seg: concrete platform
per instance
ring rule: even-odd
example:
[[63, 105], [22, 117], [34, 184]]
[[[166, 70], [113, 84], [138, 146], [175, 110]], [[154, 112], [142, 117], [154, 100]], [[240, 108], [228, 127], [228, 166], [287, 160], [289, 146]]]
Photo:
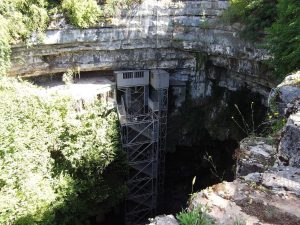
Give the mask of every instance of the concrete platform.
[[114, 89], [115, 85], [114, 81], [112, 76], [97, 75], [97, 73], [85, 73], [81, 74], [80, 78], [75, 78], [74, 83], [66, 84], [59, 78], [42, 80], [42, 79], [35, 81], [35, 84], [41, 87], [45, 88], [47, 93], [53, 94], [57, 93], [70, 96], [77, 100], [82, 100], [85, 102], [90, 102], [94, 101], [97, 97], [106, 98], [108, 97], [110, 92]]

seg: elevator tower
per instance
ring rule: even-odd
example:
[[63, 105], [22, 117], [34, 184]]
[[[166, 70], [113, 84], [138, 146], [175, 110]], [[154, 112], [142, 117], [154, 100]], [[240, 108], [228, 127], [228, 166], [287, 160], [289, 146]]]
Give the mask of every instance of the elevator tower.
[[126, 225], [137, 225], [147, 223], [147, 219], [154, 216], [156, 211], [159, 194], [163, 193], [164, 179], [167, 126], [168, 98], [169, 75], [165, 70], [157, 70], [115, 71], [117, 89], [116, 99], [121, 131], [121, 138], [123, 150], [126, 152], [129, 166], [129, 174], [127, 180], [128, 194], [126, 199], [125, 214], [125, 221]]

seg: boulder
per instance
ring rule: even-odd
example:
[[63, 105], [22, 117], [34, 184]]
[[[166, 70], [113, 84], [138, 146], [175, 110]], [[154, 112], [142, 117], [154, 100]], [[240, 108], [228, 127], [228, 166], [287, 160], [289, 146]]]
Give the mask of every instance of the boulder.
[[282, 83], [277, 86], [270, 94], [269, 99], [269, 105], [272, 107], [270, 108], [275, 107], [281, 115], [284, 115], [285, 109], [286, 107], [287, 109], [288, 104], [294, 101], [299, 98], [300, 94], [300, 71], [299, 71], [294, 74], [287, 76]]
[[191, 209], [201, 206], [206, 206], [207, 210], [206, 214], [214, 220], [218, 225], [239, 224], [251, 225], [256, 224], [265, 225], [269, 224], [290, 225], [300, 224], [300, 169], [292, 167], [277, 167], [269, 170], [263, 173], [252, 173], [243, 178], [239, 178], [232, 182], [224, 182], [208, 188], [194, 195], [189, 207]]
[[158, 216], [153, 219], [150, 219], [150, 224], [148, 225], [179, 225], [179, 224], [173, 215], [161, 215], [163, 216]]
[[278, 149], [278, 157], [277, 164], [282, 165], [300, 167], [300, 71], [286, 77], [282, 83], [271, 93], [269, 103], [272, 110], [278, 110], [279, 114], [287, 119], [287, 122], [283, 128], [281, 135], [280, 143]]
[[290, 115], [284, 128], [283, 127], [282, 137], [279, 145], [278, 152], [278, 161], [279, 165], [288, 165], [298, 167], [300, 167], [300, 111]]
[[276, 158], [276, 147], [273, 143], [272, 145], [270, 140], [266, 138], [255, 137], [251, 137], [245, 139], [240, 142], [240, 148], [236, 150], [235, 156], [237, 160], [236, 177], [246, 176], [251, 173], [258, 172], [264, 172], [269, 168], [273, 166]]

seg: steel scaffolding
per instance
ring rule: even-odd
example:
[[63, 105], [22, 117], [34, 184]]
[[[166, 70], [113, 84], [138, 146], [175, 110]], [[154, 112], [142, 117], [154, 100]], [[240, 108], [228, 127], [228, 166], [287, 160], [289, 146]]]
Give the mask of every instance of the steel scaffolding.
[[127, 181], [128, 192], [125, 209], [125, 221], [126, 225], [133, 225], [144, 224], [150, 218], [154, 216], [156, 211], [158, 193], [163, 192], [164, 178], [164, 165], [166, 145], [167, 123], [168, 87], [164, 88], [157, 88], [155, 84], [149, 87], [150, 79], [156, 75], [151, 72], [149, 77], [149, 71], [119, 71], [115, 73], [117, 77], [117, 94], [116, 94], [118, 113], [120, 122], [122, 145], [124, 150], [127, 154], [127, 158], [129, 165], [129, 175]]
[[[158, 193], [161, 194], [164, 192], [164, 188], [165, 168], [165, 158], [166, 148], [167, 126], [168, 104], [168, 90], [167, 88], [163, 89], [155, 89], [153, 88], [150, 95], [149, 104], [149, 109], [150, 111], [158, 121], [158, 141], [159, 145], [158, 158]], [[156, 106], [152, 107], [151, 102], [156, 102], [157, 104]]]

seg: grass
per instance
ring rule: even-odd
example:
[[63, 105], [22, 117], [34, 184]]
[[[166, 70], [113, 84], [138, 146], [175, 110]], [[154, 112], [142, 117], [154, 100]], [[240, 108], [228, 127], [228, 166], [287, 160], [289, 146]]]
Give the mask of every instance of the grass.
[[176, 217], [181, 225], [214, 225], [215, 223], [210, 219], [206, 213], [206, 208], [202, 206], [198, 206], [198, 207], [192, 210], [184, 210], [178, 214], [177, 213]]
[[245, 225], [246, 223], [245, 222], [240, 220], [241, 219], [237, 219], [235, 220], [233, 225]]

